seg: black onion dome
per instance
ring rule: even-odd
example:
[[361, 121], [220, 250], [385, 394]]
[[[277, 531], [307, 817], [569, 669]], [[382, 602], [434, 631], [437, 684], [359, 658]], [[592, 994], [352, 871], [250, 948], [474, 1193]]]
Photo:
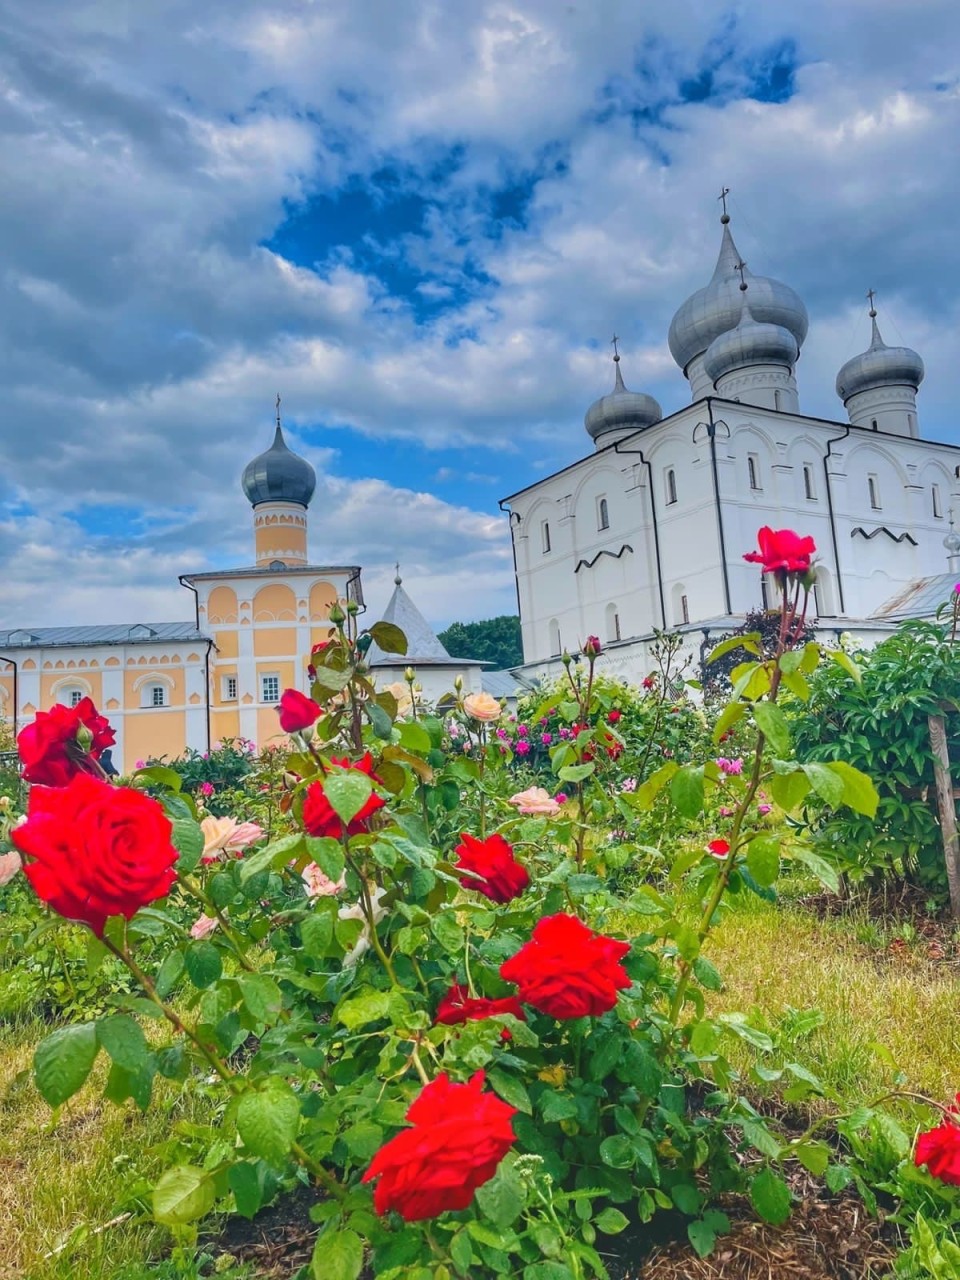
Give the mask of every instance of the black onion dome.
[[316, 474], [312, 465], [289, 449], [284, 440], [282, 429], [278, 424], [273, 443], [269, 449], [249, 462], [244, 470], [241, 483], [246, 496], [253, 506], [269, 502], [291, 502], [307, 508], [316, 488]]

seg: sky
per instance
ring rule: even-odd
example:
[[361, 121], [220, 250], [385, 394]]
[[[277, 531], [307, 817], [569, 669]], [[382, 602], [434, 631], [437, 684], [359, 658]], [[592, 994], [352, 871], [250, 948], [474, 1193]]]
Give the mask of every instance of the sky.
[[786, 281], [803, 296], [812, 321], [798, 370], [802, 412], [842, 418], [833, 387], [839, 365], [869, 344], [865, 291], [874, 287], [885, 340], [915, 347], [927, 363], [918, 403], [921, 434], [960, 444], [959, 326], [960, 8], [950, 0], [807, 0], [803, 5], [685, 0], [653, 5], [634, 0], [314, 0], [0, 0], [0, 377], [0, 627], [188, 619], [192, 609], [177, 574], [252, 562], [252, 517], [238, 483], [245, 462], [270, 445], [277, 392], [289, 444], [315, 464], [319, 483], [310, 511], [311, 559], [320, 564], [361, 564], [372, 613], [386, 604], [398, 558], [406, 588], [436, 627], [516, 610], [508, 527], [497, 500], [590, 452], [582, 415], [613, 384], [610, 337], [619, 334], [625, 382], [676, 411], [690, 396], [665, 342], [673, 311], [711, 275], [720, 239], [718, 191], [728, 185], [735, 242], [753, 271]]

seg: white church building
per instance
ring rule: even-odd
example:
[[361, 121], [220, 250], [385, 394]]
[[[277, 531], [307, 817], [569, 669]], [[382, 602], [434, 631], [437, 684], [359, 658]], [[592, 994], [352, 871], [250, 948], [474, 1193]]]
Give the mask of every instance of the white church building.
[[915, 399], [925, 371], [918, 353], [883, 342], [871, 296], [872, 342], [839, 370], [836, 386], [846, 420], [807, 417], [801, 412], [795, 367], [809, 326], [805, 304], [789, 286], [750, 272], [741, 259], [724, 212], [719, 257], [711, 280], [682, 304], [669, 327], [669, 349], [689, 383], [692, 403], [665, 418], [655, 398], [626, 388], [616, 352], [613, 390], [590, 407], [584, 421], [595, 452], [501, 501], [510, 518], [524, 654], [523, 676], [557, 674], [563, 650], [575, 652], [590, 633], [604, 641], [603, 669], [634, 681], [650, 670], [649, 646], [657, 630], [679, 630], [689, 635], [688, 652], [697, 656], [706, 641], [741, 624], [746, 613], [774, 602], [775, 590], [742, 555], [755, 547], [759, 527], [790, 528], [816, 539], [818, 578], [813, 604], [826, 639], [848, 632], [868, 645], [890, 632], [905, 600], [946, 598], [960, 574], [960, 537], [949, 525], [951, 506], [960, 500], [960, 448], [921, 438]]

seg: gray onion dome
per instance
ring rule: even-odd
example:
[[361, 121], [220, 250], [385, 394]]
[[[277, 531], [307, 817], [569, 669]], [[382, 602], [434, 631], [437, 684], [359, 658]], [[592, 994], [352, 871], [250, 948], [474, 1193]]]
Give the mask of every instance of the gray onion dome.
[[871, 308], [872, 338], [868, 351], [854, 357], [845, 363], [837, 376], [836, 387], [837, 394], [845, 403], [859, 392], [889, 385], [907, 385], [917, 390], [924, 377], [924, 365], [920, 355], [908, 347], [889, 347], [883, 342], [877, 323], [875, 310]]
[[[740, 256], [729, 229], [729, 217], [724, 214], [721, 249], [711, 281], [684, 302], [673, 317], [668, 336], [669, 347], [676, 362], [684, 371], [693, 359], [704, 352], [716, 338], [737, 326], [741, 314], [740, 277]], [[788, 285], [764, 276], [756, 276], [743, 267], [744, 280], [749, 284], [752, 313], [756, 322], [782, 327], [792, 334], [798, 348], [802, 345], [808, 330], [808, 316], [802, 300]]]
[[244, 470], [241, 483], [246, 496], [253, 506], [269, 502], [291, 502], [307, 508], [316, 488], [316, 474], [311, 464], [290, 450], [285, 443], [281, 427], [278, 421], [274, 440], [270, 448], [250, 461]]
[[793, 333], [781, 325], [757, 322], [752, 312], [753, 290], [752, 284], [750, 288], [751, 305], [743, 304], [740, 320], [736, 327], [718, 336], [707, 349], [703, 363], [704, 372], [716, 384], [723, 375], [734, 370], [759, 365], [774, 365], [792, 368], [799, 356], [799, 344]]
[[644, 393], [632, 392], [626, 388], [621, 375], [619, 355], [615, 355], [615, 386], [612, 392], [602, 397], [592, 404], [585, 415], [584, 424], [588, 433], [594, 441], [608, 432], [615, 430], [640, 430], [662, 420], [661, 405], [652, 397]]

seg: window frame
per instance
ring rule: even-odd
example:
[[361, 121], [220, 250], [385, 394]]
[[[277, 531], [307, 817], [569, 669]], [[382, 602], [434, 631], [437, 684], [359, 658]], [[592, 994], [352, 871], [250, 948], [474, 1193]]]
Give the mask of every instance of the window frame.
[[678, 501], [678, 495], [676, 479], [676, 472], [674, 467], [669, 467], [665, 469], [664, 478], [667, 506], [676, 505]]
[[551, 538], [549, 521], [543, 520], [541, 523], [541, 538], [542, 554], [549, 554], [552, 550]]
[[147, 709], [159, 709], [168, 706], [167, 697], [167, 688], [163, 683], [159, 682], [147, 683], [145, 687], [147, 695]]
[[[259, 681], [260, 703], [267, 705], [275, 705], [279, 702], [280, 696], [280, 677], [278, 673], [259, 673]], [[276, 690], [275, 694], [267, 694], [267, 682], [272, 682], [272, 685]]]
[[932, 511], [934, 519], [943, 519], [943, 511], [940, 490], [938, 483], [931, 483], [931, 490]]
[[221, 701], [226, 702], [234, 702], [238, 700], [238, 678], [236, 674], [224, 674], [221, 679]]
[[610, 527], [608, 498], [604, 495], [600, 495], [597, 500], [597, 525], [598, 531], [607, 531]]
[[748, 471], [748, 481], [751, 491], [757, 492], [762, 491], [763, 486], [761, 480], [758, 455], [753, 453], [748, 453], [747, 457]]
[[870, 503], [871, 510], [882, 510], [882, 502], [879, 487], [878, 476], [874, 473], [868, 473], [867, 478], [868, 495]]
[[803, 464], [803, 474], [804, 492], [805, 500], [810, 501], [816, 501], [817, 499], [813, 467], [811, 464]]

